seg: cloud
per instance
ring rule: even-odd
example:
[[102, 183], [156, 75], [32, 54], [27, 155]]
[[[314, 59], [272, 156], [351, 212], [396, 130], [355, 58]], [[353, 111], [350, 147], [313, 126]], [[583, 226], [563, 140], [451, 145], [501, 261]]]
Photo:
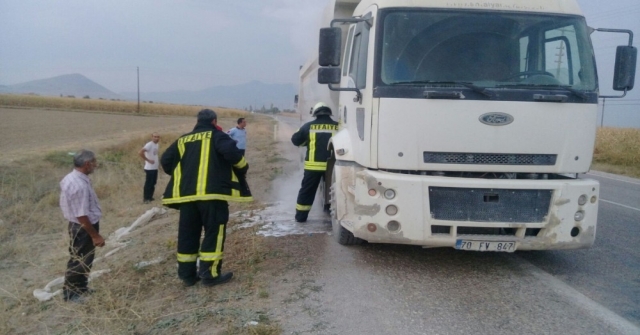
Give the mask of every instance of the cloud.
[[263, 10], [261, 15], [287, 25], [290, 39], [294, 49], [299, 55], [303, 59], [317, 52], [317, 37], [320, 26], [321, 17], [324, 9], [329, 2], [328, 0], [272, 0]]

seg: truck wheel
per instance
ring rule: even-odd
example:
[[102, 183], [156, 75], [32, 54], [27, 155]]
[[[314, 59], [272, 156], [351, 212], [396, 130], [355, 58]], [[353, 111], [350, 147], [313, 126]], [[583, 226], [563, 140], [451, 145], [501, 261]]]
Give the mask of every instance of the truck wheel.
[[331, 204], [330, 211], [333, 233], [337, 242], [342, 245], [357, 245], [362, 244], [363, 240], [354, 236], [353, 233], [343, 227], [340, 223], [337, 217], [337, 210], [336, 187], [336, 181], [335, 170], [333, 170], [331, 176], [331, 187], [330, 192]]

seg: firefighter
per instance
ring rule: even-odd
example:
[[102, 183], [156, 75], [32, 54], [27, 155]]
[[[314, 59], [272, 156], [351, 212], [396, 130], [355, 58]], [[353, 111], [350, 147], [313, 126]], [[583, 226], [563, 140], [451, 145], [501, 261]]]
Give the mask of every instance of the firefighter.
[[[233, 139], [223, 131], [218, 130], [216, 113], [209, 109], [203, 109], [198, 113], [196, 125], [192, 132], [183, 135], [166, 149], [161, 158], [161, 164], [164, 171], [171, 176], [162, 200], [163, 205], [180, 210], [177, 252], [178, 274], [185, 286], [191, 286], [202, 280], [202, 286], [212, 286], [228, 282], [233, 276], [232, 272], [221, 273], [225, 236], [225, 227], [229, 216], [228, 201], [248, 202], [253, 200], [245, 178], [249, 166]], [[201, 231], [204, 227], [204, 238], [200, 244]], [[197, 263], [198, 257], [200, 261], [198, 269]]]
[[312, 114], [316, 119], [305, 124], [297, 131], [293, 134], [291, 140], [295, 146], [307, 146], [304, 165], [304, 175], [299, 193], [297, 199], [295, 220], [298, 222], [305, 222], [311, 209], [318, 186], [324, 175], [327, 168], [327, 161], [330, 156], [328, 145], [330, 138], [338, 131], [338, 122], [331, 119], [332, 111], [326, 104], [319, 102], [311, 110]]

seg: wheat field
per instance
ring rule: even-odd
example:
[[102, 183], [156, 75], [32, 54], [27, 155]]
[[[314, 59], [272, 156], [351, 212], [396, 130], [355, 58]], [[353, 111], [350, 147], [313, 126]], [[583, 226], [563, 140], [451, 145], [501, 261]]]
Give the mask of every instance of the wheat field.
[[593, 163], [592, 168], [596, 170], [625, 175], [637, 178], [640, 178], [640, 129], [624, 128], [615, 128], [606, 127], [599, 128], [597, 132]]

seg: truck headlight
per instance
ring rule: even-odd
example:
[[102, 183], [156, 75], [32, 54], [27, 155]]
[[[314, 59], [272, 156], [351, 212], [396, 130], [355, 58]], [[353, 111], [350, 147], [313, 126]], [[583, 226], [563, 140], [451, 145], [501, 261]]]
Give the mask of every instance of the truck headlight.
[[386, 207], [386, 213], [390, 216], [396, 215], [398, 212], [398, 208], [394, 205], [390, 205]]
[[386, 189], [384, 193], [384, 197], [389, 200], [394, 199], [396, 195], [395, 191], [391, 189]]
[[400, 223], [396, 221], [389, 221], [387, 225], [387, 229], [391, 232], [396, 232], [400, 230]]
[[586, 194], [584, 194], [580, 196], [578, 200], [578, 204], [581, 206], [585, 205], [587, 203], [588, 197]]

